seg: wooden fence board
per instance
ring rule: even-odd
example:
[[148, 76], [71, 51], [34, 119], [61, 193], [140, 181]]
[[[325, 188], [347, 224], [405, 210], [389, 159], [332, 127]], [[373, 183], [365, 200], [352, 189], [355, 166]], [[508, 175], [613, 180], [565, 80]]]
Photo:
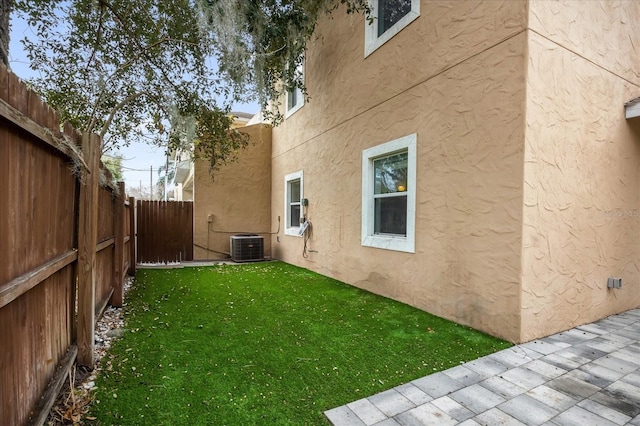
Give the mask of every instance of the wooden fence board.
[[114, 251], [114, 238], [107, 241], [110, 242], [103, 250], [96, 250], [95, 283], [95, 303], [96, 305], [103, 301], [107, 294], [111, 294], [113, 288], [114, 270], [113, 266], [115, 260]]
[[30, 425], [43, 425], [54, 403], [57, 396], [64, 385], [77, 356], [77, 347], [73, 344], [68, 350], [57, 369], [55, 374], [42, 397], [38, 402], [34, 411], [34, 415], [29, 422]]
[[4, 209], [8, 220], [0, 226], [5, 233], [8, 259], [0, 265], [0, 282], [12, 279], [41, 264], [71, 250], [73, 246], [75, 179], [69, 174], [68, 163], [65, 158], [45, 148], [37, 146], [20, 137], [9, 135], [2, 143], [0, 149], [0, 157], [7, 160], [7, 167], [2, 169], [1, 176], [4, 183], [3, 198], [6, 202]]
[[0, 265], [0, 325], [2, 345], [12, 350], [2, 351], [0, 363], [0, 417], [3, 423], [20, 425], [24, 424], [35, 402], [46, 385], [59, 359], [58, 355], [72, 343], [73, 335], [70, 320], [74, 318], [72, 293], [75, 282], [73, 245], [75, 202], [75, 179], [68, 171], [68, 158], [47, 141], [38, 140], [37, 135], [52, 135], [56, 131], [38, 129], [37, 122], [49, 121], [52, 111], [43, 108], [40, 100], [28, 92], [25, 85], [4, 70], [0, 70], [0, 132], [2, 140], [0, 144], [0, 218], [0, 252], [5, 256]]
[[123, 283], [124, 273], [123, 269], [125, 261], [124, 253], [125, 249], [124, 235], [125, 229], [125, 217], [124, 182], [119, 182], [117, 190], [117, 195], [114, 199], [116, 206], [113, 217], [114, 239], [114, 256], [113, 265], [115, 265], [113, 280], [113, 292], [110, 301], [111, 306], [121, 307], [123, 303]]
[[[16, 382], [16, 378], [19, 377], [15, 369], [9, 368], [0, 368], [0, 417], [9, 424], [20, 424], [16, 421], [20, 410], [14, 410], [12, 411], [8, 408], [16, 406], [17, 391], [20, 388]], [[10, 324], [13, 326], [7, 327], [0, 327], [0, 341], [4, 344], [13, 343], [16, 339], [15, 333], [17, 333], [16, 326], [14, 326], [19, 320], [18, 314], [15, 309], [5, 308], [0, 308], [0, 324]], [[0, 350], [0, 366], [13, 366], [17, 365], [16, 359], [20, 357], [20, 348], [12, 348], [12, 350]]]
[[[56, 136], [56, 132], [49, 129], [55, 129], [55, 126], [45, 130], [35, 121], [22, 112], [16, 110], [11, 101], [20, 96], [23, 92], [14, 90], [10, 93], [11, 97], [8, 101], [0, 99], [0, 116], [2, 116], [7, 120], [44, 142], [57, 149], [60, 149], [60, 138]], [[49, 122], [54, 121], [56, 116], [53, 112], [49, 112], [47, 117], [43, 118], [39, 118], [39, 121]], [[27, 114], [29, 108], [26, 106]]]
[[79, 255], [78, 262], [79, 266], [78, 275], [78, 328], [77, 333], [78, 361], [81, 365], [93, 367], [95, 359], [94, 349], [95, 345], [94, 339], [95, 331], [94, 327], [95, 319], [96, 285], [96, 244], [98, 236], [98, 214], [99, 208], [98, 175], [100, 143], [96, 135], [83, 135], [82, 148], [86, 162], [89, 166], [89, 170], [84, 173], [84, 184], [81, 189], [78, 251]]
[[137, 211], [135, 199], [134, 197], [129, 197], [129, 225], [128, 234], [131, 238], [129, 244], [129, 269], [128, 274], [134, 275], [136, 271], [137, 255], [137, 249], [136, 226], [136, 213]]
[[73, 287], [73, 268], [70, 264], [55, 273], [5, 307], [0, 308], [0, 324], [11, 324], [11, 327], [0, 327], [3, 343], [10, 342], [11, 351], [1, 351], [2, 366], [0, 400], [0, 416], [6, 424], [24, 425], [31, 411], [46, 387], [59, 361], [68, 347], [72, 344], [72, 335], [70, 323], [65, 320], [75, 308], [70, 304]]
[[71, 263], [77, 260], [77, 251], [72, 250], [50, 261], [35, 269], [31, 270], [25, 274], [11, 281], [0, 288], [0, 309], [43, 281], [50, 276]]
[[[34, 408], [46, 410], [47, 404], [41, 397], [54, 398], [63, 380], [54, 376], [57, 367], [70, 365], [76, 357], [75, 342], [91, 342], [91, 348], [85, 344], [84, 350], [93, 352], [94, 319], [104, 307], [125, 267], [123, 260], [115, 266], [116, 242], [113, 219], [117, 210], [124, 216], [124, 200], [115, 201], [112, 190], [107, 188], [98, 196], [98, 161], [91, 166], [67, 146], [81, 141], [78, 133], [66, 123], [63, 132], [68, 144], [62, 146], [58, 115], [34, 94], [15, 76], [0, 65], [0, 200], [0, 252], [6, 257], [0, 264], [0, 345], [11, 350], [0, 350], [0, 424], [25, 425]], [[93, 219], [94, 230], [79, 232], [81, 213], [96, 218], [99, 209], [105, 218], [102, 228], [102, 251], [98, 253], [97, 221]], [[87, 191], [72, 170], [71, 164], [80, 165], [94, 194], [93, 201], [88, 206], [80, 204], [80, 187]], [[124, 227], [126, 235], [119, 238], [121, 251], [126, 251], [124, 239], [133, 247], [134, 241], [130, 234], [134, 227]], [[30, 422], [41, 422], [46, 413], [35, 413]], [[89, 137], [99, 152], [100, 140], [94, 135]], [[81, 264], [79, 246], [86, 249]], [[76, 314], [76, 299], [80, 310]], [[100, 255], [100, 269], [96, 264]], [[86, 363], [92, 368], [91, 358]]]
[[115, 235], [114, 230], [114, 220], [115, 200], [112, 188], [104, 187], [99, 188], [99, 193], [98, 226], [98, 241], [102, 241], [112, 237]]
[[163, 201], [151, 201], [137, 200], [137, 262], [142, 263], [160, 263], [179, 262], [185, 260], [193, 260], [193, 202]]

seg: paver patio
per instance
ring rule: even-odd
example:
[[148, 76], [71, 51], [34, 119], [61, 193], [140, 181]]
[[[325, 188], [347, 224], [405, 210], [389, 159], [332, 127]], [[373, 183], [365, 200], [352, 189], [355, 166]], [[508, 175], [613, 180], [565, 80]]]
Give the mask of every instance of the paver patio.
[[334, 426], [455, 425], [575, 425], [579, 426], [626, 425], [640, 425], [640, 309], [634, 309], [602, 320], [498, 352], [442, 372], [436, 373], [369, 397], [326, 411], [325, 416]]

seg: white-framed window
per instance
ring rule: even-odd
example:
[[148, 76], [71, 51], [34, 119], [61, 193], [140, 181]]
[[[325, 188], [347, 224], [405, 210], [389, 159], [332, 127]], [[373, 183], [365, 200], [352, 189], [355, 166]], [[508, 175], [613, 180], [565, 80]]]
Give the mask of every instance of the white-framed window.
[[[286, 99], [285, 106], [286, 110], [285, 114], [285, 118], [287, 118], [300, 109], [304, 104], [304, 94], [300, 88], [296, 88], [286, 92]], [[305, 62], [303, 60], [296, 70], [296, 76], [300, 78], [304, 84], [304, 66]]]
[[362, 245], [366, 246], [411, 253], [415, 253], [415, 217], [416, 195], [416, 144], [417, 136], [416, 133], [364, 150], [362, 160]]
[[303, 197], [303, 171], [299, 171], [285, 176], [284, 183], [285, 205], [284, 203], [285, 215], [285, 235], [291, 235], [300, 236], [299, 233], [302, 211], [301, 200]]
[[371, 12], [374, 19], [372, 23], [365, 22], [365, 58], [393, 37], [408, 25], [420, 16], [420, 0], [369, 0], [371, 8]]

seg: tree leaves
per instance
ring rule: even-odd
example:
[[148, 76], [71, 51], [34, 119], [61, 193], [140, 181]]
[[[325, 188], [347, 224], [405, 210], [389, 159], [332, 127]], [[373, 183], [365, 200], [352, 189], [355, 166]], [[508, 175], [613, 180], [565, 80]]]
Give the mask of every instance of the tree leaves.
[[112, 0], [75, 0], [67, 2], [38, 1], [16, 2], [16, 10], [27, 17], [29, 23], [34, 25], [38, 35], [36, 39], [25, 39], [24, 44], [30, 59], [32, 68], [39, 71], [41, 76], [32, 82], [49, 104], [61, 112], [63, 120], [71, 122], [79, 130], [101, 134], [105, 137], [104, 150], [143, 138], [159, 144], [166, 144], [166, 137], [158, 132], [150, 133], [146, 124], [151, 117], [161, 117], [160, 121], [168, 122], [172, 105], [188, 91], [186, 98], [199, 104], [219, 98], [226, 90], [211, 84], [209, 76], [215, 71], [206, 65], [211, 51], [198, 27], [198, 19], [194, 2], [187, 0], [163, 2]]
[[369, 17], [371, 10], [367, 0], [268, 0], [264, 1], [252, 0], [237, 1], [221, 0], [201, 1], [204, 27], [208, 29], [218, 49], [216, 54], [222, 75], [238, 91], [254, 90], [267, 118], [277, 125], [283, 118], [280, 108], [283, 93], [299, 88], [306, 96], [306, 89], [301, 77], [296, 71], [304, 58], [304, 51], [307, 43], [314, 33], [317, 22], [321, 15], [330, 13], [341, 5], [346, 8], [347, 13], [364, 13]]
[[230, 130], [232, 121], [228, 116], [232, 102], [258, 100], [264, 108], [265, 117], [277, 125], [283, 118], [279, 110], [283, 92], [297, 88], [306, 94], [304, 83], [296, 70], [303, 60], [305, 45], [313, 33], [319, 17], [343, 4], [348, 13], [370, 12], [367, 0], [180, 0], [159, 2], [146, 0], [17, 0], [14, 5], [16, 12], [26, 18], [37, 34], [36, 38], [25, 38], [23, 42], [33, 68], [41, 75], [31, 82], [50, 106], [61, 112], [61, 118], [83, 132], [93, 132], [103, 136], [103, 152], [136, 141], [144, 140], [159, 145], [193, 152], [193, 158], [207, 158], [213, 171], [235, 158], [235, 152], [247, 146], [248, 140], [239, 131]]

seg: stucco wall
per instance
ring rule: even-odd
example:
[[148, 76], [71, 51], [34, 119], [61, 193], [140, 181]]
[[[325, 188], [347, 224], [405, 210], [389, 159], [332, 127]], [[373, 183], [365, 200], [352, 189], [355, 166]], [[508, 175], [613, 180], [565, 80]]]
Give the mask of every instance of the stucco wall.
[[[271, 126], [258, 124], [242, 128], [242, 131], [250, 135], [252, 144], [238, 154], [238, 161], [224, 166], [215, 174], [213, 182], [208, 171], [208, 163], [204, 161], [196, 161], [195, 166], [194, 192], [195, 197], [194, 208], [194, 260], [226, 258], [229, 251], [229, 239], [231, 235], [242, 233], [258, 234], [264, 236], [265, 256], [271, 256], [271, 232], [277, 231], [277, 222], [274, 226], [271, 222]], [[207, 222], [210, 214], [213, 221]]]
[[[422, 2], [421, 17], [367, 59], [363, 59], [363, 22], [337, 13], [334, 20], [321, 23], [323, 40], [311, 47], [307, 56], [307, 81], [312, 100], [273, 131], [272, 178], [272, 217], [283, 216], [284, 175], [304, 170], [304, 195], [309, 201], [308, 215], [314, 229], [307, 248], [308, 258], [303, 258], [303, 239], [279, 234], [273, 241], [273, 256], [505, 338], [516, 341], [520, 336], [520, 301], [522, 206], [526, 40], [526, 3], [509, 1], [501, 2]], [[417, 133], [417, 190], [415, 255], [361, 246], [361, 224], [362, 150], [412, 133]]]
[[[638, 187], [640, 175], [640, 133], [637, 126], [625, 121], [623, 103], [640, 94], [639, 55], [630, 45], [640, 46], [640, 2], [557, 2], [535, 1], [531, 3], [527, 96], [527, 116], [523, 227], [522, 340], [527, 341], [638, 306], [640, 302], [640, 194]], [[623, 289], [607, 290], [607, 277], [623, 277]]]
[[637, 52], [640, 47], [640, 2], [633, 0], [574, 0], [566, 1], [530, 0], [529, 12], [529, 26], [532, 31], [554, 42], [559, 46], [591, 61], [598, 66], [605, 68], [621, 77], [637, 84], [640, 80], [640, 56]]
[[305, 81], [312, 102], [293, 115], [282, 125], [277, 128], [278, 140], [273, 149], [276, 156], [364, 113], [404, 91], [411, 91], [414, 87], [525, 30], [527, 15], [527, 2], [523, 0], [473, 0], [457, 1], [444, 0], [440, 1], [422, 1], [420, 17], [368, 57], [364, 59], [364, 18], [360, 15], [348, 15], [341, 9], [333, 13], [331, 18], [320, 19], [318, 35], [306, 53]]

